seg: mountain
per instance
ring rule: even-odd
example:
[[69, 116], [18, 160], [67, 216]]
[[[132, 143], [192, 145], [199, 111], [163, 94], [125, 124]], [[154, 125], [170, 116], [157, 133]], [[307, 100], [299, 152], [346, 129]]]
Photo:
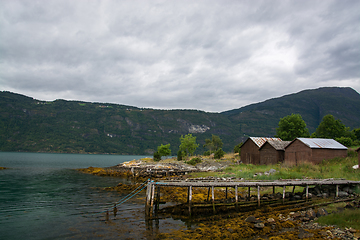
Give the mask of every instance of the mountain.
[[267, 100], [263, 102], [249, 105], [241, 108], [223, 112], [237, 128], [241, 132], [247, 135], [254, 136], [271, 136], [275, 135], [278, 124], [280, 118], [292, 114], [300, 114], [307, 125], [309, 129], [310, 133], [314, 132], [325, 115], [330, 114], [341, 121], [346, 126], [352, 128], [358, 128], [360, 125], [360, 94], [351, 88], [329, 87], [326, 87], [317, 89], [300, 91], [301, 92]]
[[173, 155], [176, 155], [180, 143], [179, 139], [181, 135], [191, 133], [196, 137], [199, 144], [198, 153], [205, 151], [202, 147], [206, 138], [211, 138], [212, 133], [221, 137], [224, 143], [223, 149], [230, 152], [236, 144], [245, 140], [247, 136], [273, 136], [280, 118], [295, 113], [301, 114], [311, 133], [315, 130], [324, 115], [331, 114], [349, 127], [356, 128], [360, 127], [360, 94], [350, 88], [319, 88], [268, 100], [260, 103], [253, 104], [237, 109], [220, 113], [210, 113], [193, 110], [163, 110], [145, 109], [129, 106], [116, 104], [58, 100], [52, 101], [41, 101], [22, 95], [5, 91], [0, 92], [0, 151], [48, 152], [93, 153], [135, 154], [152, 154], [160, 144], [170, 143]]

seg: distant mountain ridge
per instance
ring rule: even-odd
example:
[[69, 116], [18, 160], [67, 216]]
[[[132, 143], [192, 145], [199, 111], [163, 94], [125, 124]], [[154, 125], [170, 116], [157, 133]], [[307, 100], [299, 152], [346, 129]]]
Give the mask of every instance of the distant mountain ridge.
[[4, 91], [0, 93], [0, 151], [51, 152], [94, 153], [137, 154], [152, 154], [160, 144], [170, 144], [174, 156], [180, 144], [179, 136], [191, 133], [197, 137], [197, 141], [200, 145], [197, 154], [204, 151], [203, 146], [206, 138], [211, 138], [212, 134], [218, 135], [224, 141], [224, 151], [231, 151], [235, 145], [244, 140], [249, 136], [274, 136], [279, 119], [293, 113], [300, 113], [311, 133], [315, 131], [323, 116], [331, 114], [350, 128], [360, 128], [360, 94], [351, 88], [327, 87], [303, 91], [249, 105], [241, 108], [219, 113], [210, 113], [194, 110], [166, 110], [144, 109], [131, 106], [116, 104], [58, 100], [49, 102], [41, 101], [19, 94]]
[[[328, 114], [332, 115], [337, 119], [341, 120], [347, 127], [356, 128], [360, 126], [360, 94], [351, 88], [328, 87], [306, 90], [293, 94], [286, 95], [281, 97], [267, 100], [263, 102], [252, 104], [241, 108], [228, 111], [222, 113], [228, 117], [240, 130], [246, 134], [259, 136], [267, 134], [271, 136], [275, 134], [279, 119], [292, 113], [296, 113], [300, 114], [311, 132], [314, 132], [324, 116]], [[259, 129], [254, 129], [254, 124], [258, 125]]]

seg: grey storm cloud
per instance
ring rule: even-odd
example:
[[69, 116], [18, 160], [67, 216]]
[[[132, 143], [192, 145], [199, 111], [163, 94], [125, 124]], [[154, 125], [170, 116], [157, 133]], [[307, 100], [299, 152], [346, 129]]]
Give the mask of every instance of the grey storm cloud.
[[43, 100], [65, 99], [98, 102], [107, 102], [162, 109], [197, 109], [215, 112], [237, 108], [249, 104], [307, 89], [328, 86], [347, 86], [360, 92], [360, 28], [359, 1], [346, 0], [262, 1], [214, 1], [153, 1], [137, 0], [133, 1], [97, 0], [88, 1], [46, 0], [31, 1], [25, 0], [0, 0], [0, 90], [12, 91]]

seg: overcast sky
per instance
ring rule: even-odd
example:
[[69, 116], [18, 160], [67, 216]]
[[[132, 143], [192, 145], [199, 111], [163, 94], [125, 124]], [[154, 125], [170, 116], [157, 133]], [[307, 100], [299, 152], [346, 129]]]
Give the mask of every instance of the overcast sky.
[[291, 0], [266, 0], [232, 1], [220, 0], [172, 0], [166, 1], [108, 0], [0, 0], [0, 90], [12, 91], [42, 100], [60, 99], [115, 103], [141, 107], [163, 109], [196, 109], [212, 112], [219, 112], [237, 108], [250, 104], [308, 89], [329, 86], [351, 87], [360, 93], [360, 0]]

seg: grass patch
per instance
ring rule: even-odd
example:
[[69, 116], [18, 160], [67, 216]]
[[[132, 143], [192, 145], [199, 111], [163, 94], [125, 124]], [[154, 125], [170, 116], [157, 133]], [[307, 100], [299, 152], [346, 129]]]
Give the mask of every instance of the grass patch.
[[[230, 177], [243, 178], [249, 180], [266, 180], [289, 179], [302, 179], [307, 178], [312, 179], [345, 178], [349, 180], [360, 181], [360, 169], [354, 170], [351, 166], [358, 165], [358, 160], [357, 155], [349, 154], [350, 156], [343, 158], [336, 158], [328, 160], [325, 160], [321, 163], [316, 165], [310, 164], [301, 164], [303, 165], [289, 167], [282, 164], [268, 165], [237, 164], [232, 165], [228, 167], [221, 172], [211, 173], [201, 173], [191, 174], [195, 177], [217, 176], [218, 177]], [[268, 175], [263, 174], [271, 169], [276, 169], [275, 173]], [[261, 173], [255, 176], [256, 173]]]
[[324, 225], [336, 225], [341, 228], [350, 227], [355, 229], [360, 230], [360, 209], [347, 209], [343, 211], [343, 212], [330, 214], [319, 218], [315, 221], [317, 222]]

